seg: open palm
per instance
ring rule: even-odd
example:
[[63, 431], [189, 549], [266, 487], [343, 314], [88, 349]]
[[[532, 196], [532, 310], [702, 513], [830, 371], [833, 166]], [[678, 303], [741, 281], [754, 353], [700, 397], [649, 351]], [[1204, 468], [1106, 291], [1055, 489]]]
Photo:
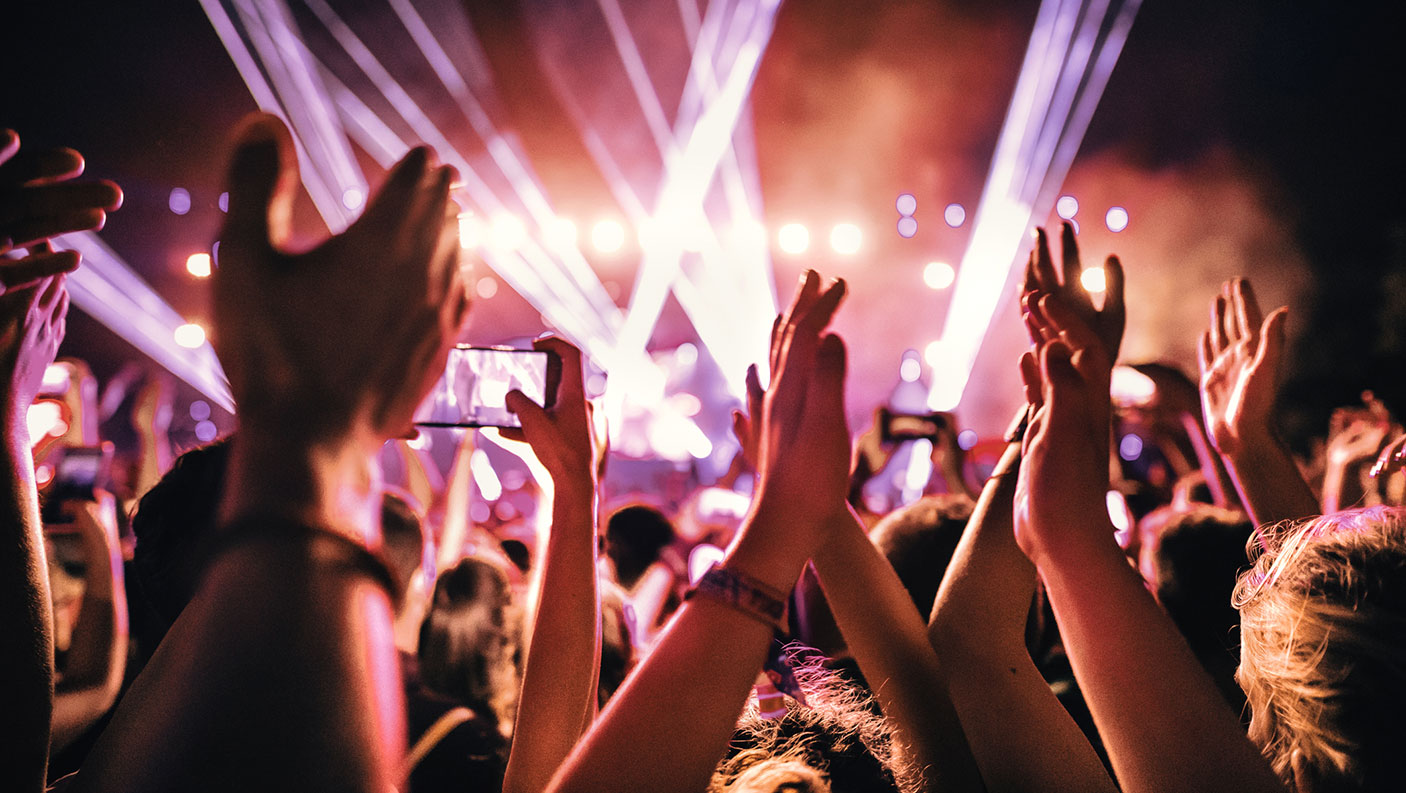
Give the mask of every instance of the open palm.
[[1213, 302], [1211, 328], [1202, 334], [1199, 347], [1202, 404], [1207, 431], [1218, 451], [1229, 456], [1237, 453], [1248, 439], [1268, 433], [1270, 415], [1274, 400], [1276, 375], [1283, 347], [1287, 308], [1281, 307], [1263, 319], [1249, 281], [1235, 278]]

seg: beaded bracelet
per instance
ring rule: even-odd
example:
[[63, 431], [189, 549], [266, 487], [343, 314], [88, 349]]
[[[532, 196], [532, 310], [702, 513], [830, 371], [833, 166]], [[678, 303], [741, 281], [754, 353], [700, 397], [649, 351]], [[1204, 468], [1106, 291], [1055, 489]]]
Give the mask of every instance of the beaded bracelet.
[[726, 569], [715, 563], [696, 583], [685, 596], [686, 600], [700, 594], [719, 601], [768, 626], [785, 628], [786, 608], [785, 598], [777, 594], [764, 584], [749, 577]]
[[328, 527], [303, 523], [284, 516], [256, 514], [242, 517], [224, 526], [214, 539], [205, 549], [206, 569], [214, 558], [234, 548], [253, 542], [275, 542], [304, 545], [314, 560], [332, 563], [340, 569], [368, 577], [388, 594], [394, 608], [398, 608], [402, 597], [390, 567], [382, 555], [343, 533]]

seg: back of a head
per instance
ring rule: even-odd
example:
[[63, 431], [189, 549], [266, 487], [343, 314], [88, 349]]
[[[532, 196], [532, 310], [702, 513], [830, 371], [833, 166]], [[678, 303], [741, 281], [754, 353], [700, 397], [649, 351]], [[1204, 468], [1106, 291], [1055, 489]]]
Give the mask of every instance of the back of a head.
[[511, 726], [520, 676], [518, 668], [521, 627], [519, 611], [513, 599], [507, 575], [496, 565], [483, 559], [469, 557], [461, 560], [438, 577], [430, 607], [421, 626], [418, 649], [419, 670], [423, 683], [431, 689], [473, 708], [489, 707], [506, 735]]
[[871, 540], [894, 568], [921, 614], [926, 617], [931, 612], [939, 586], [972, 513], [974, 504], [966, 495], [942, 494], [924, 497], [887, 515], [875, 525], [870, 534]]
[[714, 775], [707, 793], [905, 793], [917, 789], [916, 775], [894, 739], [891, 724], [880, 715], [871, 697], [816, 661], [792, 661], [797, 680], [808, 702], [804, 706], [789, 699], [786, 714], [776, 719], [761, 716], [755, 699], [748, 703], [724, 759]]
[[674, 527], [660, 510], [644, 504], [634, 504], [617, 510], [608, 517], [605, 534], [607, 542], [606, 551], [614, 566], [619, 583], [629, 590], [650, 566], [659, 559], [661, 550], [674, 541], [676, 534]]
[[[213, 538], [218, 525], [218, 510], [223, 491], [231, 440], [227, 438], [182, 454], [167, 473], [140, 500], [130, 524], [136, 541], [133, 558], [133, 568], [144, 596], [164, 624], [152, 627], [163, 633], [172, 624], [193, 596], [203, 571], [203, 551]], [[139, 637], [139, 641], [159, 642], [161, 635]]]
[[388, 489], [382, 496], [381, 513], [381, 524], [384, 554], [393, 574], [399, 592], [403, 594], [407, 590], [415, 572], [423, 566], [425, 557], [425, 538], [421, 516], [406, 495]]
[[1253, 712], [1250, 733], [1285, 781], [1312, 793], [1395, 789], [1406, 776], [1406, 668], [1406, 507], [1371, 507], [1330, 514], [1293, 527], [1270, 528], [1260, 540], [1266, 550], [1238, 583], [1235, 600], [1241, 611], [1242, 655], [1239, 678]]

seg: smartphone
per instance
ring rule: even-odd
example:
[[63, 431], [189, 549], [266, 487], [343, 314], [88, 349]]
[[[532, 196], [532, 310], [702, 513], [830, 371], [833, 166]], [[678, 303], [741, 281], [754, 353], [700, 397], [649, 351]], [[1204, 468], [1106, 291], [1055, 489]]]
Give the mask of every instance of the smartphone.
[[60, 525], [72, 523], [74, 518], [62, 511], [64, 503], [70, 501], [91, 501], [96, 499], [96, 491], [107, 486], [113, 455], [113, 443], [105, 442], [96, 447], [71, 447], [61, 450], [52, 481], [45, 490], [41, 514], [42, 522], [47, 525]]
[[923, 439], [936, 440], [939, 434], [951, 427], [951, 414], [940, 412], [924, 414], [896, 414], [885, 409], [881, 413], [881, 440], [886, 443]]
[[507, 409], [505, 396], [513, 390], [520, 390], [532, 401], [545, 407], [554, 406], [561, 375], [561, 361], [555, 354], [543, 351], [488, 347], [459, 346], [451, 350], [445, 372], [415, 414], [415, 425], [425, 427], [521, 427], [518, 417]]

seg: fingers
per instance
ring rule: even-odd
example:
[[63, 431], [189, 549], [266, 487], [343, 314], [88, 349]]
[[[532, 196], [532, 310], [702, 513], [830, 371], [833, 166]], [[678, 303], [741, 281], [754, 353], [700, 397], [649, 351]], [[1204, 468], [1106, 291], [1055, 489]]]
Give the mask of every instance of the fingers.
[[514, 389], [506, 395], [505, 404], [509, 411], [517, 416], [522, 426], [522, 432], [528, 442], [533, 444], [534, 440], [546, 440], [554, 437], [551, 418], [546, 409], [535, 403], [518, 389]]
[[259, 113], [246, 118], [237, 134], [227, 177], [228, 209], [221, 240], [225, 250], [232, 246], [249, 248], [278, 247], [288, 238], [292, 203], [298, 183], [298, 170], [294, 145], [287, 127], [274, 115]]
[[1226, 331], [1226, 297], [1222, 294], [1218, 294], [1212, 302], [1210, 334], [1213, 349], [1217, 355], [1229, 345], [1229, 341]]
[[[1100, 312], [1102, 319], [1102, 325], [1110, 330], [1110, 337], [1116, 330], [1116, 337], [1120, 342], [1126, 323], [1125, 283], [1125, 272], [1118, 256], [1111, 255], [1106, 258], [1104, 266], [1105, 276], [1105, 288], [1103, 306]], [[1116, 344], [1114, 349], [1108, 350], [1111, 360], [1116, 359], [1118, 351]]]
[[[840, 335], [830, 333], [823, 337], [818, 346], [815, 375], [812, 379], [810, 393], [806, 402], [806, 412], [816, 411], [818, 415], [830, 422], [845, 423], [844, 388], [847, 366], [847, 350]], [[845, 436], [848, 445], [848, 432]]]
[[[1061, 263], [1062, 283], [1066, 288], [1080, 283], [1082, 266], [1073, 224], [1065, 220], [1062, 224], [1061, 235], [1062, 257]], [[1084, 299], [1088, 299], [1088, 293], [1081, 289], [1070, 289], [1071, 292], [1082, 295]]]
[[41, 279], [74, 270], [80, 262], [80, 255], [75, 251], [60, 251], [35, 254], [13, 262], [0, 263], [0, 283], [5, 291], [22, 288], [32, 285]]
[[1084, 381], [1073, 364], [1072, 351], [1062, 342], [1056, 341], [1042, 347], [1040, 351], [1040, 373], [1043, 384], [1043, 395], [1050, 408], [1051, 419], [1056, 419], [1065, 414], [1071, 405], [1081, 400]]
[[8, 223], [1, 223], [5, 228], [4, 236], [10, 241], [11, 247], [29, 247], [53, 237], [72, 232], [101, 230], [105, 226], [106, 212], [97, 208], [75, 209], [75, 210], [55, 215], [43, 216], [26, 215]]
[[1099, 338], [1093, 328], [1089, 327], [1062, 299], [1052, 293], [1041, 296], [1032, 308], [1032, 315], [1037, 316], [1063, 339], [1073, 350], [1088, 349], [1101, 346]]
[[561, 361], [561, 381], [558, 387], [557, 405], [567, 405], [584, 403], [585, 398], [584, 393], [582, 355], [578, 348], [563, 338], [550, 336], [534, 340], [533, 349], [556, 355]]
[[19, 150], [20, 146], [20, 139], [17, 133], [10, 128], [0, 129], [0, 165], [4, 164], [14, 157]]
[[1236, 307], [1236, 317], [1242, 338], [1254, 338], [1259, 331], [1263, 320], [1262, 314], [1252, 287], [1249, 281], [1243, 278], [1236, 278], [1232, 283], [1232, 291]]
[[1024, 395], [1027, 404], [1038, 407], [1043, 404], [1042, 382], [1039, 369], [1039, 364], [1036, 355], [1033, 351], [1025, 351], [1019, 359], [1019, 369], [1023, 387]]
[[1053, 292], [1058, 291], [1060, 285], [1053, 262], [1047, 236], [1043, 228], [1037, 228], [1035, 232], [1036, 236], [1036, 243], [1034, 261], [1034, 273], [1036, 281], [1042, 291]]
[[75, 178], [83, 173], [85, 165], [84, 160], [78, 152], [69, 148], [55, 148], [44, 150], [27, 150], [8, 158], [0, 157], [0, 184], [11, 185], [41, 184]]
[[1288, 307], [1280, 307], [1264, 319], [1260, 333], [1259, 343], [1252, 365], [1254, 369], [1267, 365], [1277, 372], [1285, 341]]
[[423, 268], [423, 272], [414, 273], [416, 283], [422, 276], [435, 291], [444, 284], [444, 253], [449, 251], [448, 243], [457, 242], [457, 210], [451, 215], [449, 211], [449, 189], [457, 175], [453, 168], [439, 167], [430, 170], [421, 188], [415, 191], [403, 222], [402, 234], [408, 235], [412, 256], [411, 267]]
[[1209, 331], [1203, 331], [1199, 338], [1199, 343], [1197, 347], [1198, 363], [1199, 369], [1202, 376], [1206, 375], [1210, 370], [1215, 359], [1215, 352]]

